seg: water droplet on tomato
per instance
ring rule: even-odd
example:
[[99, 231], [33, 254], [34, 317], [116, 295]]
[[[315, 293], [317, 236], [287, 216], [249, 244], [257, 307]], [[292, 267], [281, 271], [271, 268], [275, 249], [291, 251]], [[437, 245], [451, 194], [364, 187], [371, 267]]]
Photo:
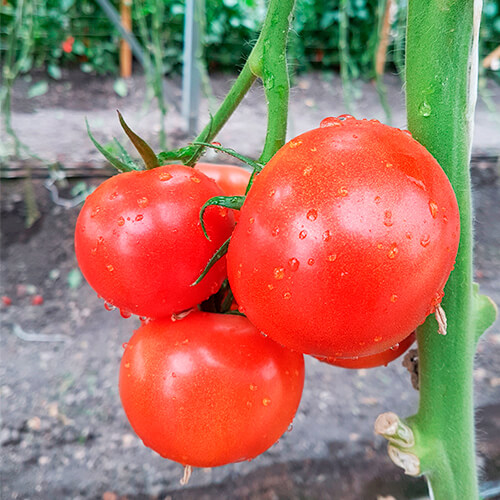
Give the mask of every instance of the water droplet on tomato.
[[430, 243], [430, 237], [428, 234], [424, 234], [420, 241], [420, 243], [424, 248], [428, 246]]
[[273, 271], [273, 275], [275, 279], [280, 280], [284, 278], [285, 274], [285, 269], [282, 267], [275, 267]]
[[340, 117], [327, 117], [320, 122], [320, 128], [332, 127], [333, 126], [340, 126], [341, 122]]
[[268, 406], [271, 404], [271, 399], [269, 398], [263, 398], [262, 400], [262, 404], [267, 407]]
[[171, 374], [172, 378], [176, 378], [176, 376], [177, 376], [175, 372], [172, 372]]
[[143, 216], [142, 214], [138, 214], [135, 218], [135, 221], [139, 221], [143, 220]]
[[249, 219], [249, 224], [253, 224], [255, 221], [256, 220], [252, 217], [250, 218]]
[[402, 132], [410, 137], [412, 137], [412, 135], [410, 131], [405, 129], [402, 129], [401, 132]]
[[128, 342], [124, 342], [122, 345], [122, 348], [125, 349], [128, 347]]
[[388, 227], [391, 227], [393, 224], [392, 216], [392, 212], [390, 210], [386, 210], [384, 213], [384, 225]]
[[110, 264], [109, 263], [106, 267], [109, 272], [113, 272], [114, 270], [114, 266]]
[[97, 248], [95, 247], [91, 249], [91, 252], [90, 250], [91, 255], [95, 256], [97, 253]]
[[125, 224], [125, 220], [121, 215], [118, 220], [118, 224], [119, 226], [123, 226]]
[[304, 168], [303, 173], [304, 176], [308, 176], [312, 171], [313, 170], [313, 166], [308, 166]]
[[249, 387], [251, 391], [256, 391], [258, 390], [258, 386], [254, 384], [250, 384]]
[[269, 197], [273, 197], [275, 194], [275, 190], [273, 189], [272, 188], [269, 192]]
[[267, 284], [269, 290], [273, 290], [274, 289], [274, 285], [273, 285], [269, 283], [268, 286]]
[[120, 314], [122, 317], [126, 319], [131, 317], [131, 312], [127, 310], [123, 309], [120, 309]]
[[245, 314], [246, 310], [245, 307], [244, 307], [240, 305], [238, 308], [238, 311], [243, 314]]
[[354, 134], [351, 136], [355, 139], [359, 138], [358, 137], [358, 135]]
[[109, 200], [113, 200], [117, 198], [118, 196], [118, 192], [113, 192], [111, 195], [110, 193]]
[[377, 343], [381, 341], [382, 339], [382, 337], [381, 336], [378, 336], [374, 337], [373, 341]]
[[272, 233], [271, 233], [273, 237], [277, 236], [278, 235], [280, 231], [279, 226], [278, 228], [277, 226], [273, 228]]
[[294, 141], [290, 141], [289, 143], [289, 147], [291, 148], [295, 148], [301, 145], [302, 143], [302, 141], [301, 140], [298, 140]]
[[443, 223], [447, 223], [448, 221], [448, 217], [445, 215], [443, 215]]
[[337, 255], [335, 254], [332, 254], [328, 255], [327, 259], [329, 262], [333, 262], [337, 259]]
[[394, 351], [398, 349], [399, 347], [399, 343], [396, 343], [396, 344], [390, 347], [390, 349]]
[[104, 308], [108, 311], [113, 311], [115, 308], [115, 306], [110, 303], [106, 302], [104, 304]]
[[228, 214], [228, 209], [225, 207], [219, 207], [219, 215], [222, 217], [226, 217]]
[[379, 196], [377, 196], [374, 198], [374, 202], [377, 204], [379, 204], [381, 201], [381, 197]]
[[312, 209], [308, 211], [307, 215], [307, 219], [311, 221], [312, 221], [316, 220], [317, 216], [317, 211], [314, 209]]
[[93, 218], [100, 212], [101, 208], [98, 206], [96, 206], [96, 208], [95, 206], [91, 212], [91, 218]]
[[429, 201], [429, 207], [432, 218], [436, 219], [438, 210], [438, 205], [434, 202], [432, 201], [433, 200]]
[[354, 116], [353, 116], [349, 114], [341, 114], [343, 115], [339, 115], [338, 118], [340, 121], [355, 120]]
[[193, 174], [190, 178], [191, 181], [195, 183], [199, 183], [201, 182], [200, 178], [194, 175]]
[[307, 236], [307, 231], [303, 230], [299, 233], [299, 239], [305, 239]]
[[326, 242], [330, 240], [331, 238], [331, 234], [329, 230], [327, 230], [323, 232], [322, 237], [323, 241]]
[[288, 267], [289, 267], [291, 271], [297, 271], [300, 265], [300, 261], [299, 260], [295, 258], [291, 258], [288, 262]]
[[411, 232], [406, 232], [406, 238], [410, 240], [414, 237], [413, 236]]
[[347, 196], [348, 195], [348, 191], [346, 187], [342, 186], [338, 189], [338, 194], [343, 197]]
[[390, 259], [394, 259], [399, 252], [399, 250], [396, 243], [393, 243], [390, 248], [389, 253], [388, 251], [388, 256]]
[[308, 265], [312, 266], [315, 262], [315, 260], [313, 258], [309, 258], [308, 261]]
[[137, 200], [139, 207], [144, 208], [149, 204], [149, 201], [147, 197], [142, 197]]
[[290, 423], [287, 429], [287, 432], [291, 432], [293, 429], [293, 423]]
[[283, 298], [286, 300], [289, 300], [291, 297], [291, 293], [287, 291], [288, 292], [284, 292], [283, 294]]
[[393, 294], [392, 296], [391, 294], [390, 301], [394, 303], [397, 301], [398, 297], [396, 294]]
[[168, 172], [160, 172], [159, 176], [159, 180], [163, 182], [172, 179], [172, 175]]
[[[248, 408], [251, 408], [253, 405], [251, 401], [247, 401], [247, 402], [246, 404]], [[251, 461], [251, 459], [247, 460], [250, 461]]]

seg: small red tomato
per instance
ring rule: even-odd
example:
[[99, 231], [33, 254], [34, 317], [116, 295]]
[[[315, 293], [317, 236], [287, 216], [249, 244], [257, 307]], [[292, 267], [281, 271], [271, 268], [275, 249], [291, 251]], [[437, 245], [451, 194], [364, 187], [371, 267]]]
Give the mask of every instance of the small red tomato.
[[328, 357], [324, 358], [320, 357], [315, 357], [320, 361], [335, 366], [352, 369], [372, 368], [384, 365], [385, 366], [392, 361], [396, 359], [409, 349], [409, 347], [415, 342], [416, 336], [414, 331], [409, 336], [398, 344], [386, 350], [376, 354], [354, 358], [338, 358]]
[[191, 286], [203, 271], [210, 258], [230, 235], [234, 226], [234, 218], [231, 212], [224, 208], [212, 206], [205, 211], [204, 220], [210, 240], [205, 239], [199, 219], [200, 209], [209, 198], [223, 194], [215, 182], [196, 169], [180, 165], [169, 165], [145, 171], [128, 172], [116, 175], [105, 181], [87, 198], [78, 218], [75, 231], [75, 251], [80, 268], [87, 281], [107, 303], [119, 308], [127, 315], [131, 313], [148, 317], [163, 317], [196, 306], [218, 290], [226, 275], [225, 258], [218, 261], [198, 285]]
[[167, 319], [153, 320], [139, 328], [127, 344], [120, 367], [119, 387], [122, 404], [132, 427], [145, 444], [164, 457], [186, 465], [201, 467], [212, 467], [254, 458], [274, 444], [290, 425], [300, 402], [304, 379], [304, 362], [302, 354], [290, 351], [262, 335], [244, 316], [194, 312], [178, 322]]
[[33, 295], [32, 302], [31, 300], [32, 305], [39, 306], [37, 305], [42, 305], [44, 301], [43, 297], [40, 295], [35, 295], [34, 297]]
[[245, 195], [246, 190], [251, 174], [251, 172], [241, 167], [230, 165], [218, 164], [198, 163], [195, 167], [196, 169], [201, 171], [210, 178], [214, 179], [217, 184], [221, 188], [225, 195], [230, 196]]
[[229, 281], [236, 300], [252, 323], [276, 341], [294, 350], [318, 356], [341, 357], [367, 356], [388, 349], [408, 336], [441, 301], [444, 286], [453, 267], [459, 243], [459, 212], [454, 192], [444, 172], [428, 151], [407, 133], [374, 121], [357, 120], [352, 117], [326, 118], [319, 128], [300, 135], [281, 148], [256, 178], [240, 212], [240, 219], [232, 236], [227, 255]]
[[4, 305], [8, 306], [12, 305], [12, 299], [10, 297], [6, 296], [2, 296], [1, 300]]

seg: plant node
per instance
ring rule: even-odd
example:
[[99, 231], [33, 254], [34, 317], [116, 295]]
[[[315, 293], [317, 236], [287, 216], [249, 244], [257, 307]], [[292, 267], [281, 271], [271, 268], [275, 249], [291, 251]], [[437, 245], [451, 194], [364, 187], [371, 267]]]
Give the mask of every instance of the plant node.
[[388, 447], [388, 453], [392, 461], [398, 466], [404, 469], [406, 474], [412, 476], [418, 476], [421, 474], [420, 469], [420, 462], [419, 458], [415, 455], [399, 449], [389, 444]]

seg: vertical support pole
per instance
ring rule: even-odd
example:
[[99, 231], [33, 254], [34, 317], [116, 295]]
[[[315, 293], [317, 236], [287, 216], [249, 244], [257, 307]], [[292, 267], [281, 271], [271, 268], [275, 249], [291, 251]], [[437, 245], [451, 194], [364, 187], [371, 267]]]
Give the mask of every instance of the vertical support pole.
[[186, 122], [188, 132], [192, 135], [196, 134], [197, 130], [201, 88], [201, 76], [199, 68], [198, 61], [201, 55], [201, 40], [200, 19], [199, 15], [203, 10], [203, 0], [187, 0], [185, 8], [184, 37], [183, 66], [182, 95], [182, 114]]
[[[132, 71], [132, 53], [131, 48], [127, 41], [122, 38], [120, 42], [120, 74], [122, 78], [130, 78]], [[120, 7], [121, 23], [125, 31], [132, 33], [132, 19], [131, 12], [132, 0], [121, 0]]]
[[385, 0], [385, 8], [383, 20], [380, 31], [379, 38], [379, 43], [376, 55], [376, 62], [375, 67], [377, 75], [383, 76], [386, 61], [387, 53], [387, 49], [389, 44], [390, 26], [390, 12], [392, 4], [392, 0]]

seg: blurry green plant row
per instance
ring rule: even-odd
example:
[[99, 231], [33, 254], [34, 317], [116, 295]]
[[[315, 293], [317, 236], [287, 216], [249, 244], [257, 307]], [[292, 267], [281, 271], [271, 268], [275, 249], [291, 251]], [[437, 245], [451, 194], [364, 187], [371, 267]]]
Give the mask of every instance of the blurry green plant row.
[[[386, 0], [299, 0], [291, 38], [290, 54], [292, 66], [298, 71], [312, 69], [333, 70], [346, 63], [352, 78], [373, 76], [375, 52], [378, 44], [378, 29]], [[119, 35], [95, 0], [24, 0], [25, 11], [31, 11], [33, 19], [29, 56], [24, 58], [21, 73], [36, 68], [45, 68], [53, 78], [60, 78], [61, 67], [80, 67], [82, 71], [114, 74], [118, 73]], [[264, 13], [264, 0], [206, 0], [205, 60], [209, 69], [232, 70], [242, 65], [251, 48], [251, 41], [255, 39]], [[140, 22], [150, 24], [160, 21], [163, 51], [163, 71], [168, 74], [179, 72], [182, 64], [182, 51], [184, 0], [133, 0], [134, 33], [148, 50], [150, 42], [141, 36]], [[391, 12], [391, 43], [388, 53], [388, 60], [397, 71], [401, 71], [404, 58], [404, 30], [406, 19], [406, 0], [393, 0]], [[481, 53], [483, 57], [500, 43], [500, 0], [485, 0], [481, 36]], [[0, 5], [0, 56], [7, 51], [10, 31], [15, 22], [16, 6], [21, 0], [1, 0]], [[339, 51], [340, 36], [347, 37], [348, 52]], [[347, 7], [347, 15], [341, 15], [343, 5]], [[120, 3], [115, 0], [114, 5], [118, 8]]]

